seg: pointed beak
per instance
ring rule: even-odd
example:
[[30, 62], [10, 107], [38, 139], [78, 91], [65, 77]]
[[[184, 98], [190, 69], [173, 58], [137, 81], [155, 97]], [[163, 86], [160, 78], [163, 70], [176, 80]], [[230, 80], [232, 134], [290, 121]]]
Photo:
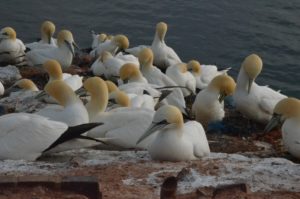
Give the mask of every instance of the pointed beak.
[[83, 88], [85, 87], [83, 87], [79, 88], [79, 89], [75, 91], [75, 94], [79, 96], [87, 96], [87, 93], [85, 89]]
[[224, 100], [226, 96], [224, 93], [221, 93], [218, 99], [221, 104]]
[[74, 42], [71, 44], [78, 50], [80, 50], [79, 46]]
[[48, 44], [51, 44], [51, 33], [49, 31], [47, 35], [48, 39]]
[[168, 124], [164, 119], [163, 121], [162, 121], [158, 123], [152, 122], [152, 123], [142, 136], [140, 137], [136, 143], [136, 145], [143, 141], [145, 139], [152, 134], [158, 130], [161, 129]]
[[65, 42], [67, 46], [71, 52], [74, 58], [75, 54], [74, 47], [73, 46], [70, 42], [65, 40]]
[[269, 132], [279, 125], [281, 122], [280, 123], [281, 115], [275, 114], [274, 114], [269, 122], [266, 126], [264, 130], [264, 133], [268, 133]]
[[47, 93], [44, 91], [42, 91], [34, 97], [35, 99], [40, 100], [44, 98], [46, 95], [47, 97]]
[[248, 86], [248, 94], [249, 94], [254, 80], [253, 79], [249, 79]]
[[123, 51], [125, 50], [119, 47], [118, 46], [115, 52], [115, 56], [116, 55], [121, 52], [125, 52]]
[[17, 88], [17, 86], [16, 85], [12, 85], [12, 86], [6, 89], [5, 90], [4, 94], [2, 96], [4, 97], [9, 96], [10, 93], [13, 92], [19, 91], [21, 89]]
[[127, 78], [121, 81], [123, 81], [123, 84], [127, 84], [129, 81], [129, 79]]

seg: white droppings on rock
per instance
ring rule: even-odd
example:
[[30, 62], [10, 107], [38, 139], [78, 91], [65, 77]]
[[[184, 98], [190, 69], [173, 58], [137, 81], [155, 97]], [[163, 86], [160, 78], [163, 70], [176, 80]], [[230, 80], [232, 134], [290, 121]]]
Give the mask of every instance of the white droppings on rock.
[[2, 83], [7, 84], [11, 84], [17, 80], [22, 78], [21, 74], [20, 74], [19, 70], [16, 66], [10, 65], [9, 65], [5, 67], [0, 67], [0, 81], [1, 79]]

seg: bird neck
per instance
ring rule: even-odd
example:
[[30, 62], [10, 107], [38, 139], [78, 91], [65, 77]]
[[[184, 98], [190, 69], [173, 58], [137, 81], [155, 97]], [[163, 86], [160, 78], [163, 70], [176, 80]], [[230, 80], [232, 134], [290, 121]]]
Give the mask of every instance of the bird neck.
[[237, 82], [236, 89], [239, 90], [247, 91], [249, 84], [249, 78], [247, 74], [246, 73], [246, 72], [242, 66], [241, 68], [238, 75], [237, 80]]
[[95, 93], [91, 94], [91, 99], [86, 105], [86, 107], [91, 119], [95, 116], [102, 112], [104, 112], [106, 110], [108, 102], [108, 93], [102, 92], [103, 93], [98, 92], [100, 93]]
[[152, 44], [157, 43], [155, 44], [160, 43], [161, 43], [165, 44], [164, 37], [163, 35], [162, 41], [160, 38], [157, 32], [156, 31]]

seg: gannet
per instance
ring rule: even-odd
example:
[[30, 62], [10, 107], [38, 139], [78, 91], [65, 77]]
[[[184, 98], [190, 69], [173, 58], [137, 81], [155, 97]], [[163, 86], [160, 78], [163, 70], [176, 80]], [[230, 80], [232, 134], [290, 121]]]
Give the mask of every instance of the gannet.
[[219, 75], [214, 78], [210, 83], [207, 88], [204, 89], [198, 93], [194, 102], [192, 106], [192, 111], [195, 115], [197, 121], [201, 123], [205, 127], [207, 127], [209, 123], [214, 122], [222, 121], [225, 115], [223, 99], [227, 96], [233, 94], [236, 85], [234, 80], [230, 76], [226, 75]]
[[196, 81], [192, 74], [188, 71], [187, 70], [187, 66], [185, 63], [181, 63], [179, 64], [173, 65], [168, 67], [166, 71], [166, 75], [172, 79], [178, 86], [184, 87], [182, 90], [183, 94], [185, 97], [191, 95], [191, 94], [195, 94], [196, 90]]
[[82, 87], [83, 85], [82, 81], [83, 77], [78, 75], [72, 75], [68, 73], [63, 73], [62, 70], [61, 66], [59, 62], [55, 60], [47, 60], [43, 65], [44, 69], [45, 69], [49, 76], [49, 82], [56, 80], [63, 80], [67, 85], [71, 87], [73, 91], [75, 91]]
[[25, 78], [17, 81], [11, 86], [5, 90], [5, 96], [10, 95], [12, 98], [12, 96], [16, 97], [20, 95], [24, 95], [24, 92], [28, 92], [27, 91], [31, 92], [35, 92], [39, 91], [39, 90], [35, 84], [32, 80], [28, 79]]
[[164, 40], [167, 30], [167, 24], [163, 22], [159, 22], [156, 26], [156, 32], [151, 47], [152, 50], [154, 55], [154, 65], [160, 68], [165, 69], [169, 66], [177, 64], [182, 62], [178, 55], [176, 53], [171, 47], [167, 46]]
[[10, 27], [6, 27], [0, 30], [0, 62], [3, 62], [11, 64], [20, 64], [24, 60], [25, 50], [25, 46], [21, 40], [17, 39], [17, 35], [15, 30]]
[[123, 51], [129, 47], [129, 42], [128, 38], [124, 35], [117, 35], [113, 37], [112, 40], [108, 40], [104, 42], [99, 44], [97, 47], [90, 52], [90, 55], [94, 57], [98, 57], [103, 51], [107, 51], [114, 55], [120, 53], [118, 52]]
[[197, 61], [196, 60], [192, 60], [188, 62], [187, 65], [188, 70], [192, 73], [196, 80], [196, 88], [200, 89], [201, 90], [205, 88], [206, 88], [213, 78], [219, 75], [226, 74], [230, 68], [225, 69], [220, 71], [218, 71], [218, 68], [214, 65], [205, 65], [201, 64]]
[[106, 41], [107, 37], [107, 35], [105, 33], [97, 34], [93, 31], [91, 31], [92, 39], [92, 41], [91, 48], [94, 49], [100, 44]]
[[55, 30], [55, 25], [50, 21], [44, 21], [41, 26], [41, 40], [37, 42], [34, 42], [26, 44], [26, 47], [32, 50], [34, 49], [43, 48], [47, 48], [50, 46], [58, 47], [57, 46], [57, 41], [53, 37]]
[[76, 95], [72, 89], [63, 81], [59, 80], [54, 80], [47, 84], [44, 89], [47, 93], [57, 101], [61, 105], [49, 105], [35, 113], [44, 116], [56, 121], [60, 121], [65, 123], [70, 126], [73, 126], [89, 122], [89, 118], [88, 113], [85, 107], [80, 99]]
[[116, 90], [109, 93], [109, 101], [113, 103], [113, 104], [109, 106], [107, 110], [111, 110], [118, 107], [124, 107], [141, 108], [148, 109], [154, 111], [155, 106], [158, 101], [158, 99], [154, 100], [155, 99], [151, 96], [146, 94], [141, 95], [133, 94], [128, 94], [124, 92], [119, 90]]
[[171, 47], [167, 46], [164, 40], [167, 30], [167, 24], [163, 22], [159, 22], [156, 26], [156, 30], [153, 41], [151, 46], [143, 45], [128, 49], [125, 51], [137, 57], [139, 56], [140, 51], [146, 48], [151, 48], [153, 52], [154, 56], [154, 65], [160, 68], [165, 70], [168, 66], [174, 65], [182, 62], [178, 55], [176, 53]]
[[240, 71], [238, 75], [236, 89], [233, 96], [237, 110], [250, 119], [254, 120], [261, 123], [267, 123], [270, 119], [272, 115], [273, 110], [275, 105], [282, 99], [287, 97], [278, 92], [273, 90], [267, 86], [261, 86], [255, 83], [255, 79], [260, 73], [262, 69], [263, 64], [261, 59], [257, 54], [252, 54], [246, 57], [241, 66]]
[[34, 161], [46, 151], [58, 145], [74, 138], [78, 138], [85, 132], [99, 125], [100, 124], [86, 124], [72, 127], [68, 127], [68, 125], [62, 122], [52, 121], [45, 117], [34, 114], [22, 113], [13, 113], [11, 114], [7, 114], [0, 117], [0, 159], [13, 159], [17, 160], [21, 159]]
[[[103, 71], [106, 78], [108, 79], [113, 76], [119, 76], [119, 73], [121, 68], [124, 64], [129, 63], [135, 64], [136, 67], [139, 68], [139, 65], [137, 65], [132, 61], [130, 61], [120, 58], [122, 56], [117, 56], [113, 57], [111, 53], [107, 51], [103, 51], [101, 55], [101, 59], [97, 61], [100, 62], [100, 61], [103, 63], [104, 69]], [[102, 71], [102, 66], [100, 63], [96, 66], [101, 68], [94, 68], [96, 67], [95, 65], [93, 70]]]
[[[154, 112], [148, 109], [125, 107], [116, 108], [108, 112], [104, 112], [107, 106], [108, 92], [106, 84], [103, 80], [98, 77], [94, 77], [87, 79], [84, 83], [84, 87], [91, 95], [91, 99], [86, 106], [90, 116], [90, 122], [99, 122], [104, 124], [90, 131], [86, 134], [91, 137], [98, 138], [113, 138], [110, 142], [115, 145], [122, 147], [128, 148], [132, 148], [136, 147], [136, 143], [137, 139], [141, 136], [144, 131], [151, 123]], [[146, 148], [153, 137], [146, 140], [137, 146], [141, 148]], [[124, 101], [123, 104], [131, 104], [125, 99], [116, 99], [116, 101]], [[117, 97], [122, 97], [122, 95], [118, 95]]]
[[173, 105], [179, 108], [182, 112], [186, 114], [186, 105], [184, 97], [181, 89], [180, 88], [176, 88], [177, 84], [169, 77], [165, 74], [159, 69], [155, 66], [153, 64], [153, 53], [151, 49], [149, 48], [143, 48], [145, 49], [141, 50], [138, 57], [139, 59], [141, 71], [143, 75], [147, 80], [150, 84], [152, 84], [156, 85], [160, 87], [175, 87], [170, 89], [174, 91], [173, 92], [167, 96], [165, 100], [162, 101], [162, 103]]
[[127, 82], [129, 83], [133, 82], [148, 83], [148, 81], [143, 76], [139, 69], [139, 66], [132, 63], [126, 63], [120, 68], [119, 72], [120, 78], [123, 82]]
[[205, 132], [201, 124], [195, 121], [191, 121], [184, 123], [183, 119], [182, 114], [176, 106], [166, 105], [158, 109], [155, 114], [152, 123], [142, 136], [139, 138], [138, 143], [146, 138], [150, 135], [157, 131], [157, 136], [150, 145], [148, 149], [150, 155], [152, 159], [158, 160], [171, 161], [183, 161], [196, 159], [205, 156], [209, 155], [210, 150], [206, 136]]
[[58, 61], [63, 69], [64, 69], [68, 68], [71, 64], [75, 53], [74, 47], [78, 48], [74, 41], [73, 36], [71, 32], [67, 30], [61, 30], [58, 34], [57, 39], [57, 43], [58, 47], [51, 47], [43, 49], [34, 49], [26, 53], [26, 56], [27, 64], [31, 66], [40, 65], [41, 65], [47, 61], [53, 59]]
[[282, 131], [283, 143], [286, 148], [290, 154], [299, 159], [300, 159], [300, 102], [298, 99], [294, 98], [285, 98], [278, 102], [275, 107], [273, 113], [273, 115], [271, 119], [267, 125], [265, 129], [265, 133], [270, 131], [275, 127], [280, 124], [282, 124], [281, 131]]

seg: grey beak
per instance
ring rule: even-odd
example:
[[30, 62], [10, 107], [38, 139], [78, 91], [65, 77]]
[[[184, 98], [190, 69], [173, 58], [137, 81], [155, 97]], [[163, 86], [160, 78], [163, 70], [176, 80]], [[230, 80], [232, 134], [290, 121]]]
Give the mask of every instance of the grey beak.
[[267, 133], [274, 129], [274, 128], [280, 124], [281, 115], [275, 114], [274, 114], [271, 119], [266, 126], [264, 130], [264, 133]]
[[136, 143], [136, 145], [138, 144], [152, 134], [158, 130], [161, 129], [168, 124], [164, 119], [163, 121], [162, 121], [158, 123], [152, 122], [152, 123], [142, 136], [140, 137]]
[[78, 50], [80, 50], [79, 46], [74, 42], [72, 43], [74, 47]]
[[79, 89], [75, 91], [75, 94], [79, 96], [87, 96], [87, 93], [85, 89], [83, 88], [85, 87], [83, 87], [79, 88]]
[[48, 33], [47, 37], [48, 35], [48, 44], [51, 44], [51, 33]]
[[248, 95], [250, 93], [252, 85], [254, 80], [253, 79], [249, 79], [248, 86]]
[[44, 91], [42, 91], [34, 97], [35, 99], [40, 100], [47, 96], [47, 93]]
[[15, 84], [10, 87], [6, 89], [5, 90], [3, 96], [3, 97], [8, 96], [11, 92], [15, 92], [20, 90]]
[[224, 100], [226, 96], [224, 93], [221, 93], [218, 99], [218, 100], [221, 104]]
[[124, 52], [124, 49], [117, 47], [116, 52], [115, 50], [115, 55], [116, 55], [121, 52]]
[[74, 49], [73, 44], [72, 44], [69, 42], [65, 40], [65, 42], [67, 46], [71, 52], [74, 58], [75, 55], [75, 53]]

